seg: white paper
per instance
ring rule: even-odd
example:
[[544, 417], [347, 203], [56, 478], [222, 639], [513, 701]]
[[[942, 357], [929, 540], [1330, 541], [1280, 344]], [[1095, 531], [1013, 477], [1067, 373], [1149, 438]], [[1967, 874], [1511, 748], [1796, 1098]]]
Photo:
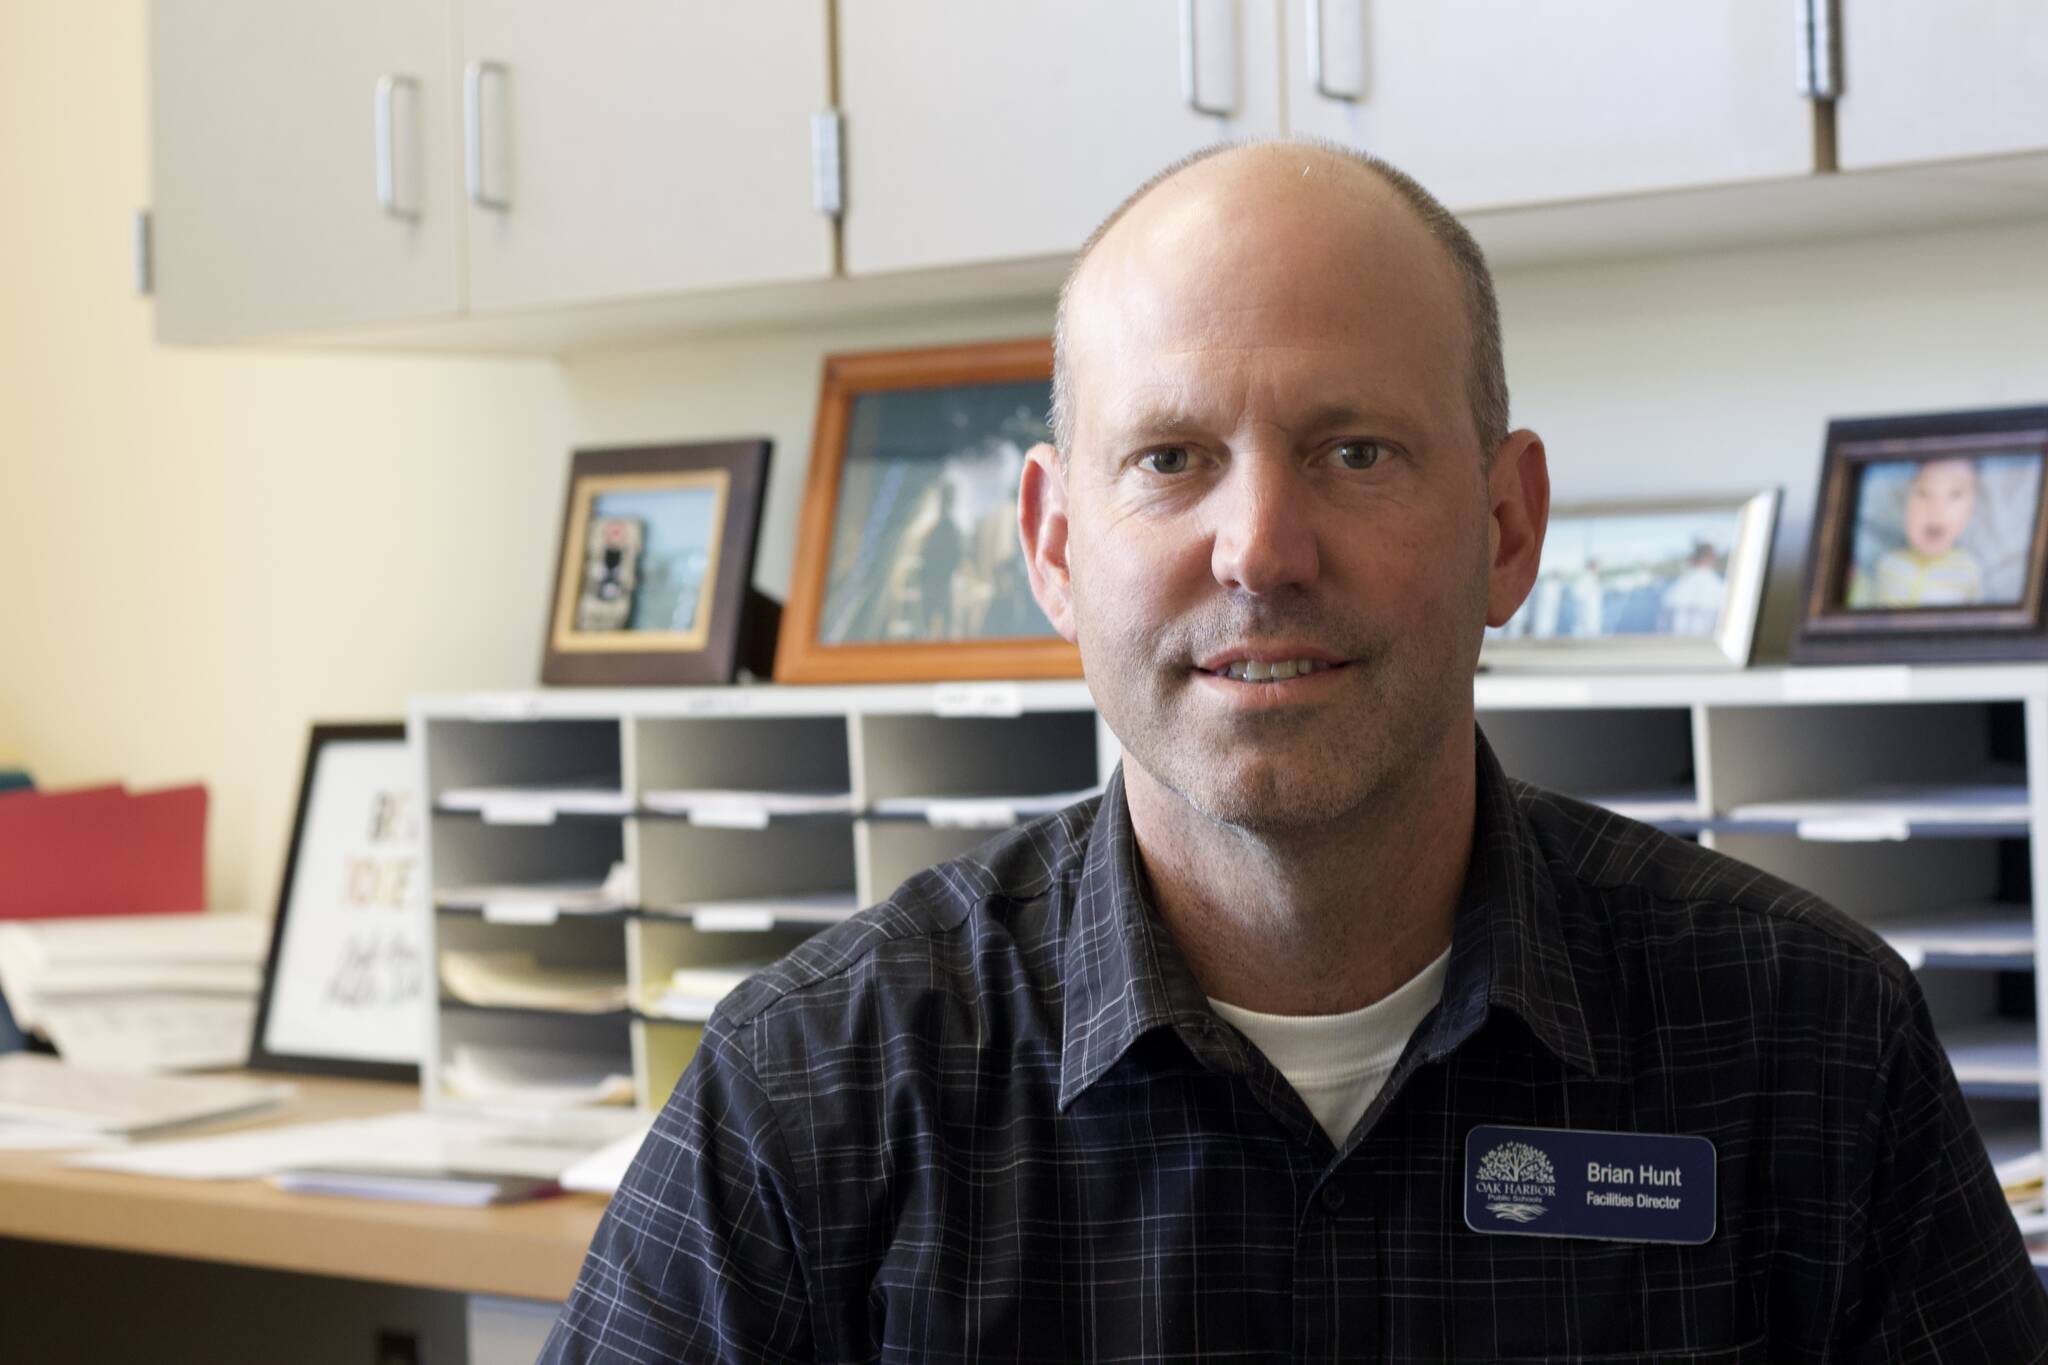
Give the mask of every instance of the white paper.
[[559, 916], [558, 905], [545, 900], [508, 900], [494, 899], [485, 901], [481, 908], [482, 918], [488, 923], [516, 925], [550, 925], [557, 922]]
[[479, 812], [488, 823], [525, 824], [548, 824], [559, 814], [616, 815], [630, 814], [633, 805], [631, 797], [619, 787], [618, 778], [597, 777], [548, 785], [486, 786], [446, 789], [438, 795], [437, 805], [441, 810]]
[[563, 1189], [578, 1192], [609, 1194], [616, 1192], [633, 1160], [648, 1139], [652, 1126], [651, 1121], [572, 1164], [560, 1174], [559, 1181]]
[[851, 792], [823, 790], [655, 789], [642, 794], [641, 803], [646, 809], [661, 814], [686, 816], [692, 823], [711, 827], [762, 828], [774, 817], [850, 814], [856, 809]]
[[0, 1056], [0, 1118], [95, 1132], [131, 1134], [179, 1124], [242, 1114], [274, 1105], [293, 1093], [292, 1085], [229, 1077], [181, 1077], [145, 1076], [96, 1070], [37, 1054], [17, 1053]]
[[1891, 831], [1909, 825], [2026, 825], [2032, 815], [2023, 776], [1995, 770], [1980, 780], [1937, 783], [1880, 783], [1846, 793], [1748, 803], [1730, 809], [1729, 819], [1744, 822], [1792, 822], [1802, 826], [1812, 824], [1822, 832], [1809, 837], [1849, 839], [1906, 838]]
[[936, 685], [933, 692], [933, 710], [938, 717], [1016, 717], [1023, 713], [1023, 690], [1015, 683], [996, 682], [968, 683], [955, 682]]
[[443, 949], [439, 967], [443, 988], [457, 1000], [483, 1007], [518, 1007], [592, 1013], [626, 1009], [629, 994], [623, 966], [616, 969], [571, 968], [542, 965], [533, 952], [524, 950]]
[[0, 988], [19, 1027], [41, 1031], [42, 1002], [48, 989], [60, 994], [95, 994], [108, 990], [224, 990], [253, 996], [258, 988], [269, 941], [270, 921], [263, 916], [223, 913], [196, 913], [156, 916], [116, 916], [0, 924]]
[[1057, 811], [1101, 793], [1100, 786], [1076, 791], [1039, 794], [1000, 794], [984, 796], [912, 795], [882, 798], [873, 804], [877, 815], [922, 817], [936, 827], [970, 829], [998, 828]]
[[264, 1128], [212, 1137], [135, 1145], [118, 1152], [96, 1153], [66, 1159], [65, 1165], [196, 1180], [257, 1179], [294, 1167], [375, 1163], [476, 1170], [553, 1179], [603, 1141], [587, 1131], [554, 1129], [543, 1122], [406, 1111], [376, 1117]]
[[697, 907], [690, 915], [697, 930], [708, 932], [764, 932], [774, 928], [775, 916], [772, 911], [760, 908], [735, 908]]
[[155, 1073], [243, 1066], [248, 1060], [256, 1007], [254, 997], [183, 996], [151, 993], [124, 997], [65, 999], [44, 1005], [41, 1027], [64, 1060], [85, 1067], [111, 1071]]
[[1906, 819], [1895, 816], [1836, 816], [1807, 818], [1796, 821], [1795, 832], [1799, 839], [1816, 842], [1866, 842], [1903, 841], [1909, 837], [1911, 827]]
[[89, 1132], [29, 1123], [0, 1121], [0, 1151], [57, 1150], [99, 1149], [124, 1145], [127, 1140], [117, 1135]]
[[621, 1059], [609, 1055], [458, 1044], [439, 1075], [443, 1091], [455, 1099], [542, 1109], [563, 1109], [630, 1104], [634, 1097], [631, 1075], [614, 1069]]

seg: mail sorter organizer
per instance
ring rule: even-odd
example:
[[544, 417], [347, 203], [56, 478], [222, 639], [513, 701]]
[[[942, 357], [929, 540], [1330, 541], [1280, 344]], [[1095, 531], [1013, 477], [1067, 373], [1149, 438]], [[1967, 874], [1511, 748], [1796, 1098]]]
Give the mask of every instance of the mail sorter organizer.
[[[444, 991], [425, 1079], [434, 1103], [609, 1101], [643, 1109], [662, 1102], [687, 1061], [712, 1002], [745, 970], [886, 893], [906, 876], [1101, 781], [1118, 756], [1079, 683], [534, 693], [423, 699], [412, 710], [434, 812], [427, 848]], [[1875, 926], [1918, 968], [1944, 1040], [1994, 1158], [2041, 1146], [2040, 1065], [2036, 819], [2048, 818], [2048, 670], [2014, 667], [1752, 670], [1722, 674], [1482, 676], [1475, 691], [1482, 725], [1510, 773], [1658, 824], [1806, 886]]]
[[742, 688], [438, 697], [416, 700], [410, 720], [431, 812], [426, 854], [441, 993], [423, 1077], [430, 1103], [467, 1107], [652, 1110], [666, 1098], [693, 1053], [715, 1001], [748, 972], [887, 893], [907, 876], [1101, 784], [1116, 756], [1078, 682], [851, 688]]

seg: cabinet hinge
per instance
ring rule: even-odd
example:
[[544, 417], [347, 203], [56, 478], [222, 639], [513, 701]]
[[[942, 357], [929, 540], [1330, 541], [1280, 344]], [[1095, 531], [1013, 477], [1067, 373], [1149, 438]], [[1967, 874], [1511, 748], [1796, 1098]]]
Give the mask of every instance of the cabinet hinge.
[[835, 218], [842, 215], [844, 196], [843, 157], [843, 115], [837, 109], [814, 114], [812, 121], [812, 186], [814, 206], [821, 214]]
[[153, 259], [152, 216], [150, 210], [145, 209], [134, 212], [132, 228], [132, 279], [136, 295], [147, 297], [153, 293]]
[[1840, 50], [1840, 23], [1839, 0], [1794, 0], [1798, 27], [1798, 89], [1802, 96], [1819, 100], [1832, 100], [1840, 97], [1843, 85]]

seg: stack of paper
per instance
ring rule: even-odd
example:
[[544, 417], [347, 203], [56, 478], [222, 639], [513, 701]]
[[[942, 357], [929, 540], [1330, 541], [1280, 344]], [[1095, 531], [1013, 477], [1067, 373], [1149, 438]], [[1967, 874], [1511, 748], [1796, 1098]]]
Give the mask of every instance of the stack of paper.
[[634, 1096], [631, 1074], [617, 1070], [620, 1059], [610, 1054], [456, 1044], [440, 1074], [443, 1091], [454, 1099], [535, 1109], [557, 1109], [632, 1104]]
[[695, 1022], [708, 1020], [718, 1003], [747, 978], [771, 964], [765, 962], [744, 963], [678, 968], [673, 973], [667, 987], [648, 1004], [647, 1012], [664, 1017]]
[[624, 1009], [629, 1001], [623, 969], [544, 967], [532, 952], [521, 950], [445, 950], [440, 955], [440, 975], [444, 990], [456, 1000], [476, 1006], [525, 1008], [583, 1013], [599, 1013]]
[[204, 1120], [236, 1115], [275, 1105], [293, 1092], [289, 1084], [230, 1078], [154, 1077], [88, 1069], [42, 1055], [19, 1053], [0, 1057], [0, 1120], [99, 1134], [128, 1136]]
[[269, 937], [269, 922], [260, 916], [233, 914], [174, 914], [0, 923], [0, 987], [21, 1029], [41, 1033], [70, 1061], [97, 1069], [155, 1072], [238, 1065], [246, 1060]]

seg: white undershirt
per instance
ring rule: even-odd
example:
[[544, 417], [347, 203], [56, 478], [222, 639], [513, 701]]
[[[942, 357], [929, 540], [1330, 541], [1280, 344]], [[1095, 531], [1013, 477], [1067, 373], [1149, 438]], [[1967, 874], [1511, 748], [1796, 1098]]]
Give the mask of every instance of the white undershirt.
[[1417, 1026], [1441, 998], [1449, 953], [1448, 949], [1387, 996], [1359, 1010], [1333, 1015], [1287, 1016], [1258, 1013], [1211, 998], [1210, 1003], [1218, 1015], [1242, 1031], [1287, 1080], [1334, 1143], [1341, 1146], [1381, 1088]]

